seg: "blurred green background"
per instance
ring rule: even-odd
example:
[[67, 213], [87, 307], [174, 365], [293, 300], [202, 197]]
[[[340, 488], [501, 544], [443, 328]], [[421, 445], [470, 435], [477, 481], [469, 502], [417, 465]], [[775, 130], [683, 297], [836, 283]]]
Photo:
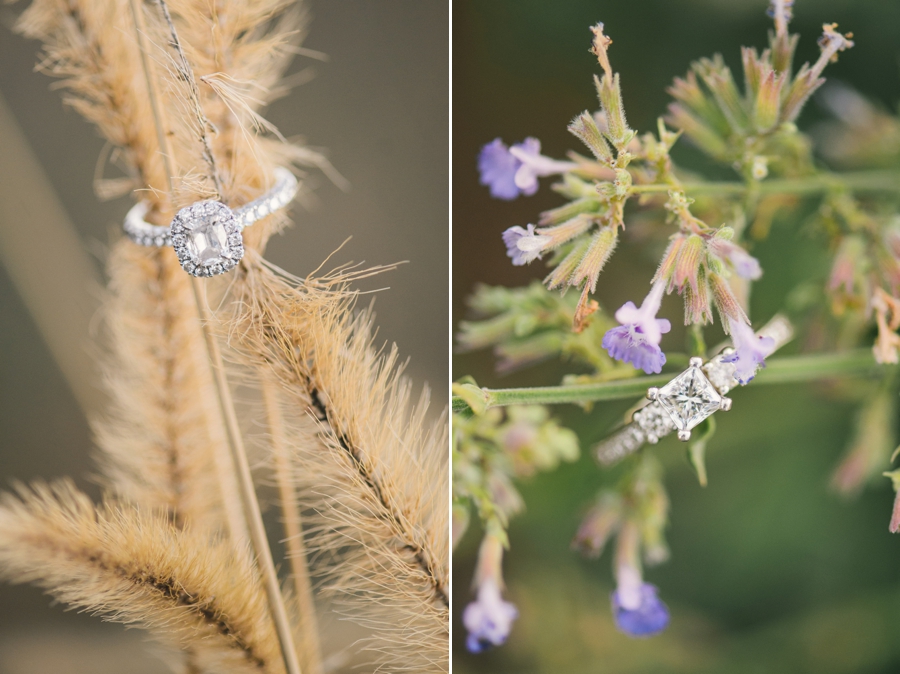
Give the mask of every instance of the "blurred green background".
[[[448, 5], [438, 0], [424, 2], [347, 0], [341, 3], [307, 0], [312, 20], [305, 47], [327, 53], [327, 62], [298, 57], [290, 72], [315, 76], [272, 106], [267, 115], [289, 139], [302, 134], [308, 144], [323, 149], [352, 186], [345, 194], [320, 174], [312, 173], [315, 203], [292, 208], [295, 226], [270, 242], [267, 258], [299, 277], [311, 272], [348, 237], [353, 237], [331, 261], [336, 265], [351, 260], [377, 264], [409, 261], [398, 269], [365, 282], [367, 289], [390, 288], [362, 299], [363, 304], [374, 298], [381, 341], [397, 342], [417, 389], [426, 382], [432, 385], [435, 417], [447, 403], [449, 317], [448, 198]], [[85, 372], [60, 362], [48, 344], [56, 344], [65, 358], [90, 365], [89, 317], [96, 304], [107, 242], [120, 235], [121, 220], [133, 201], [129, 197], [101, 203], [93, 193], [94, 170], [105, 144], [94, 128], [62, 102], [54, 80], [34, 71], [39, 44], [15, 35], [9, 27], [28, 2], [0, 3], [0, 97], [18, 129], [14, 138], [0, 135], [0, 182], [20, 181], [19, 169], [26, 160], [13, 155], [17, 146], [34, 157], [47, 178], [50, 197], [58, 199], [79, 254], [89, 261], [89, 275], [79, 279], [63, 277], [41, 253], [42, 240], [29, 237], [47, 223], [11, 219], [15, 204], [0, 203], [0, 252], [20, 231], [49, 292], [65, 291], [86, 301], [84, 324], [54, 320], [41, 327], [28, 300], [41, 292], [34, 282], [16, 283], [7, 266], [0, 262], [0, 488], [6, 489], [12, 481], [71, 476], [94, 495], [91, 436], [81, 404], [92, 405], [91, 381], [72, 381], [65, 372]], [[147, 655], [140, 633], [101, 623], [98, 618], [70, 613], [33, 588], [0, 584], [0, 674], [150, 673], [170, 671], [159, 660]], [[25, 185], [19, 194], [0, 191], [8, 199], [47, 198], [37, 186]], [[328, 630], [348, 632], [348, 621], [326, 620]]]
[[[584, 508], [599, 487], [616, 480], [616, 471], [601, 471], [589, 456], [522, 485], [528, 511], [513, 521], [505, 566], [510, 596], [522, 613], [506, 646], [476, 657], [466, 652], [459, 614], [471, 597], [470, 585], [479, 532], [471, 529], [454, 555], [454, 672], [655, 672], [770, 672], [867, 673], [900, 671], [900, 539], [887, 531], [893, 494], [887, 479], [872, 486], [858, 499], [846, 503], [828, 490], [829, 477], [849, 438], [857, 397], [872, 387], [872, 382], [855, 382], [849, 388], [827, 385], [752, 387], [736, 392], [734, 410], [718, 419], [718, 430], [707, 451], [709, 487], [700, 488], [677, 440], [666, 438], [654, 451], [665, 462], [672, 507], [668, 537], [671, 561], [648, 571], [648, 581], [658, 585], [674, 616], [668, 632], [649, 640], [631, 640], [614, 630], [609, 607], [611, 576], [608, 550], [598, 561], [583, 561], [568, 548]], [[561, 203], [544, 178], [538, 195], [509, 202], [494, 201], [477, 181], [476, 156], [480, 147], [498, 136], [511, 144], [531, 135], [541, 139], [545, 153], [558, 158], [578, 145], [565, 126], [576, 113], [596, 106], [591, 77], [597, 66], [588, 53], [590, 25], [601, 19], [614, 42], [610, 53], [613, 67], [621, 73], [624, 102], [632, 128], [650, 131], [669, 100], [663, 89], [695, 59], [721, 52], [732, 69], [739, 71], [741, 45], [764, 47], [770, 23], [762, 0], [642, 0], [622, 1], [456, 0], [453, 4], [453, 246], [453, 323], [465, 317], [465, 300], [476, 282], [520, 286], [544, 275], [541, 265], [511, 267], [499, 235], [509, 226], [534, 222], [539, 212]], [[798, 61], [816, 59], [822, 22], [835, 22], [855, 35], [857, 46], [827, 70], [828, 77], [846, 82], [893, 111], [900, 97], [900, 3], [893, 0], [797, 0], [792, 30], [801, 34]], [[763, 321], [780, 308], [785, 293], [810, 274], [821, 279], [829, 264], [820, 244], [795, 218], [778, 220], [769, 239], [754, 249], [766, 272], [754, 291], [751, 314]], [[612, 310], [628, 299], [639, 300], [656, 260], [622, 244], [601, 277], [597, 299]], [[494, 376], [489, 352], [454, 355], [453, 378], [469, 374], [486, 387], [557, 383], [566, 370], [550, 363], [505, 377]], [[585, 454], [631, 403], [601, 405], [588, 415], [570, 406], [553, 410], [582, 437]], [[666, 300], [662, 313], [673, 320], [678, 345], [679, 300]], [[697, 156], [676, 145], [675, 161], [698, 168]], [[823, 115], [813, 101], [799, 121], [806, 128]]]

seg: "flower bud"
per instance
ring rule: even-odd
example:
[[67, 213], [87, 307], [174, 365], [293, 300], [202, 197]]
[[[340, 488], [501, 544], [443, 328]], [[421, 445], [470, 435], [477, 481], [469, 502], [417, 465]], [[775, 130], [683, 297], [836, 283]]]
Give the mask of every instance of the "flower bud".
[[662, 281], [668, 285], [671, 279], [675, 269], [675, 264], [680, 254], [681, 248], [686, 240], [686, 236], [682, 234], [676, 234], [671, 239], [670, 243], [665, 252], [655, 275], [651, 282]]
[[714, 301], [722, 319], [723, 327], [728, 331], [729, 319], [749, 324], [749, 320], [730, 287], [726, 279], [715, 273], [709, 273], [709, 284], [712, 289]]
[[595, 75], [595, 84], [600, 102], [607, 119], [609, 139], [619, 152], [624, 152], [628, 144], [634, 136], [634, 132], [630, 130], [627, 124], [620, 90], [619, 75], [604, 74], [602, 80]]
[[595, 291], [598, 278], [602, 269], [617, 245], [617, 226], [605, 226], [593, 238], [589, 247], [574, 272], [572, 278], [572, 285], [579, 285], [586, 280], [591, 292]]
[[849, 39], [852, 34], [842, 35], [835, 30], [837, 24], [824, 24], [823, 29], [823, 34], [819, 41], [822, 52], [819, 58], [812, 67], [804, 64], [798, 72], [785, 97], [781, 117], [781, 121], [795, 121], [803, 106], [813, 92], [821, 86], [825, 81], [820, 75], [828, 63], [836, 60], [839, 52], [854, 46], [853, 41]]
[[524, 509], [524, 502], [521, 496], [507, 475], [498, 471], [492, 471], [487, 478], [487, 486], [491, 500], [499, 512], [507, 519], [520, 512]]
[[760, 60], [756, 48], [746, 47], [741, 47], [742, 62], [747, 92], [747, 96], [749, 100], [754, 100], [758, 94], [761, 83], [765, 74], [766, 64]]
[[774, 34], [770, 33], [770, 49], [772, 56], [772, 63], [775, 70], [780, 73], [791, 73], [793, 57], [797, 44], [799, 36], [788, 34], [788, 24], [792, 17], [793, 0], [772, 0], [766, 14], [774, 20], [775, 28]]
[[536, 230], [539, 235], [549, 238], [549, 242], [545, 245], [544, 250], [550, 250], [554, 249], [587, 231], [592, 226], [596, 219], [594, 215], [586, 214], [580, 214], [554, 227], [540, 228]]
[[727, 134], [730, 129], [728, 122], [716, 103], [704, 91], [699, 84], [695, 71], [689, 71], [684, 79], [676, 78], [667, 91], [674, 98], [684, 104], [685, 109], [703, 123], [711, 128], [713, 132], [722, 135]]
[[540, 214], [539, 225], [557, 225], [566, 222], [583, 213], [594, 214], [599, 214], [606, 208], [597, 196], [595, 188], [591, 184], [590, 193], [585, 198], [581, 198], [566, 204], [560, 207], [545, 211]]
[[710, 90], [733, 131], [737, 133], [745, 133], [749, 125], [746, 111], [744, 107], [743, 100], [736, 86], [730, 69], [725, 65], [720, 56], [717, 55], [714, 59], [701, 59], [695, 66], [701, 78]]
[[668, 521], [669, 500], [660, 480], [655, 480], [649, 484], [642, 498], [641, 511], [641, 532], [644, 549], [644, 561], [649, 565], [659, 564], [667, 560], [669, 555], [669, 551], [663, 536], [663, 532]]
[[573, 119], [568, 126], [568, 130], [582, 141], [591, 151], [597, 160], [603, 164], [611, 165], [615, 162], [610, 148], [598, 127], [593, 117], [589, 112], [585, 111]]
[[808, 65], [804, 64], [789, 87], [782, 105], [781, 122], [792, 122], [796, 119], [809, 97], [825, 82], [825, 78], [820, 78], [810, 71]]
[[832, 297], [832, 311], [839, 316], [849, 309], [860, 309], [866, 302], [868, 293], [864, 291], [869, 265], [866, 252], [867, 246], [865, 239], [858, 235], [846, 235], [840, 242], [833, 263], [827, 287]]
[[591, 244], [590, 238], [577, 242], [575, 246], [547, 277], [543, 281], [549, 290], [566, 286], [573, 286], [578, 284], [572, 280], [574, 273], [579, 264], [584, 257]]
[[695, 292], [698, 284], [698, 275], [702, 256], [706, 247], [703, 237], [693, 234], [687, 237], [681, 248], [674, 268], [674, 272], [670, 284], [671, 288], [683, 289], [688, 283]]
[[831, 487], [843, 495], [852, 495], [859, 492], [865, 484], [881, 472], [889, 462], [891, 453], [894, 448], [894, 420], [896, 413], [894, 395], [882, 390], [867, 401], [858, 414], [850, 444], [840, 463], [832, 475]]
[[712, 312], [709, 300], [709, 293], [708, 286], [703, 268], [701, 266], [698, 276], [698, 281], [695, 289], [690, 285], [686, 285], [683, 290], [683, 294], [685, 310], [685, 325], [693, 325], [691, 324], [703, 325], [712, 322]]
[[502, 447], [507, 455], [513, 460], [515, 476], [520, 477], [530, 476], [537, 471], [553, 470], [561, 461], [575, 461], [579, 454], [578, 441], [575, 433], [569, 429], [559, 426], [555, 421], [550, 419], [547, 407], [532, 405], [511, 406], [507, 410], [508, 422], [499, 430], [499, 439]]
[[619, 589], [622, 594], [622, 602], [625, 607], [630, 609], [635, 608], [639, 600], [637, 592], [642, 581], [642, 573], [640, 557], [641, 539], [640, 528], [634, 520], [626, 519], [621, 525], [617, 536], [614, 562], [614, 569]]
[[614, 183], [615, 189], [615, 194], [618, 199], [623, 199], [628, 196], [629, 190], [632, 184], [632, 175], [625, 169], [617, 168], [615, 171], [615, 179]]
[[601, 555], [606, 543], [619, 526], [622, 515], [622, 501], [621, 496], [614, 492], [603, 492], [595, 504], [585, 515], [572, 542], [572, 548], [578, 550], [586, 557], [596, 559]]
[[667, 123], [683, 132], [696, 146], [711, 157], [721, 160], [726, 160], [730, 155], [730, 149], [726, 139], [709, 125], [701, 121], [681, 105], [672, 102], [668, 107]]
[[575, 200], [579, 200], [583, 198], [589, 198], [594, 196], [594, 185], [593, 181], [589, 181], [575, 175], [571, 172], [561, 174], [561, 180], [551, 186], [554, 191], [568, 199]]
[[789, 35], [785, 29], [785, 32], [774, 35], [770, 41], [772, 67], [778, 74], [791, 74], [793, 63], [793, 59], [799, 39], [799, 34]]
[[786, 80], [786, 74], [778, 75], [771, 69], [763, 75], [756, 98], [754, 113], [754, 124], [757, 131], [763, 133], [769, 131], [775, 127], [779, 120], [781, 94], [783, 86]]

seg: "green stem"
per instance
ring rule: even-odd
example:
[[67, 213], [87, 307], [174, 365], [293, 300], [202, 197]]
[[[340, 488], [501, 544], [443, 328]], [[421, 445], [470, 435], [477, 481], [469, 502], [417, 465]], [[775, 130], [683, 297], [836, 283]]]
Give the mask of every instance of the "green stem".
[[633, 185], [630, 189], [631, 194], [652, 193], [665, 193], [676, 188], [690, 194], [733, 194], [740, 195], [750, 192], [761, 194], [813, 194], [827, 191], [831, 189], [842, 188], [857, 191], [879, 191], [900, 192], [900, 171], [860, 171], [843, 173], [825, 173], [803, 178], [772, 179], [753, 184], [735, 181], [703, 182], [697, 183]]
[[[674, 374], [661, 374], [627, 380], [576, 385], [502, 389], [481, 388], [487, 408], [523, 404], [554, 404], [573, 403], [577, 404], [637, 397], [644, 395], [649, 387], [661, 387], [673, 378]], [[772, 359], [754, 380], [754, 384], [777, 384], [806, 382], [842, 376], [864, 376], [873, 371], [876, 365], [870, 349], [860, 349], [841, 353], [805, 355]], [[467, 402], [455, 395], [452, 400], [452, 410], [456, 412], [468, 409]]]

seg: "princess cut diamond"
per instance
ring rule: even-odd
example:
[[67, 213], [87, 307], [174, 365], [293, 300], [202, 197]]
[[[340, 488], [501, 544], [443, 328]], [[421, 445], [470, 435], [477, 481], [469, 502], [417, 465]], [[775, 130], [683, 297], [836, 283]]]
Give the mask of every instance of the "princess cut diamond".
[[715, 412], [723, 407], [723, 399], [698, 366], [692, 366], [659, 390], [656, 399], [662, 407], [669, 415], [676, 428], [682, 431], [689, 431]]

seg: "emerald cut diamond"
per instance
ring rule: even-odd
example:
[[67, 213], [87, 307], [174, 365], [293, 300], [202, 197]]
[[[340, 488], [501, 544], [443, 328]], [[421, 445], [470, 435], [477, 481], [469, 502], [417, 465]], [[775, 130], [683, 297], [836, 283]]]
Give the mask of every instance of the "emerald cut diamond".
[[204, 201], [182, 209], [176, 215], [171, 227], [171, 239], [182, 267], [193, 276], [207, 277], [223, 273], [234, 267], [243, 256], [243, 244], [238, 223], [232, 210], [222, 203], [214, 201]]
[[716, 411], [725, 407], [723, 396], [717, 391], [698, 366], [693, 365], [657, 391], [655, 398], [670, 417], [675, 426], [679, 431], [687, 433]]

